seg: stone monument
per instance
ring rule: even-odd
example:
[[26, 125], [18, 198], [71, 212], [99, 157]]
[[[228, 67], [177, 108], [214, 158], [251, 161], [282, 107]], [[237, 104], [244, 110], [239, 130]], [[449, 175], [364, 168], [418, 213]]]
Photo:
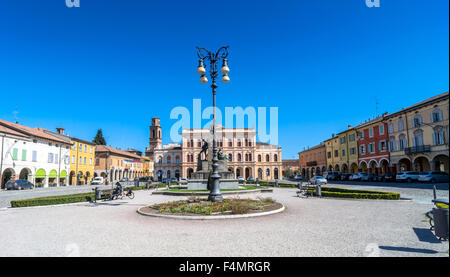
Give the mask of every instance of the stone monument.
[[[212, 159], [213, 155], [212, 151], [212, 147], [209, 147], [210, 144], [205, 140], [203, 139], [202, 149], [199, 154], [197, 164], [198, 171], [193, 173], [191, 177], [188, 181], [188, 190], [205, 190], [209, 189], [210, 177], [212, 173]], [[221, 176], [220, 181], [220, 189], [239, 189], [239, 182], [235, 177], [233, 172], [228, 171], [228, 167], [227, 165], [228, 159], [224, 153], [219, 148], [218, 155], [218, 171]]]

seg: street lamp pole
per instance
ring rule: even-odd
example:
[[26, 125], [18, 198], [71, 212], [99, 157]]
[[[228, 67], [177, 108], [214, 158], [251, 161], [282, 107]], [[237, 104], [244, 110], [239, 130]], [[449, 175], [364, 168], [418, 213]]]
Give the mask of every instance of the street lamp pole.
[[222, 82], [226, 83], [230, 81], [228, 75], [229, 71], [227, 58], [228, 54], [228, 46], [221, 48], [215, 52], [211, 52], [203, 48], [197, 47], [197, 54], [199, 58], [199, 64], [196, 72], [201, 75], [200, 82], [203, 83], [207, 83], [206, 70], [204, 66], [206, 60], [210, 62], [210, 76], [212, 80], [212, 85], [211, 85], [213, 97], [213, 126], [212, 130], [213, 136], [213, 150], [212, 167], [213, 171], [211, 176], [212, 182], [209, 195], [208, 200], [214, 202], [223, 200], [223, 197], [220, 191], [220, 175], [218, 171], [218, 154], [216, 132], [216, 91], [217, 87], [216, 80], [218, 76], [218, 61], [222, 60], [223, 64], [220, 72], [223, 73]]

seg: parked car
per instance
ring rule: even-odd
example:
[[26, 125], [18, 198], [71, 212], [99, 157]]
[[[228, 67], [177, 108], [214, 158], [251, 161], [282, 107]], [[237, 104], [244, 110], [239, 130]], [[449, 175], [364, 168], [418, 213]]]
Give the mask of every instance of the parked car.
[[406, 181], [406, 182], [410, 183], [418, 180], [420, 173], [416, 171], [405, 171], [403, 172], [397, 173], [396, 178], [397, 181], [402, 182]]
[[352, 174], [348, 173], [344, 173], [340, 176], [340, 180], [342, 181], [346, 181], [349, 180], [349, 179]]
[[91, 185], [100, 185], [104, 183], [104, 178], [102, 177], [94, 177], [91, 183]]
[[392, 175], [394, 174], [388, 172], [388, 173], [376, 176], [375, 181], [382, 182], [394, 182], [395, 180], [395, 175]]
[[246, 179], [248, 180], [246, 181], [251, 181], [252, 182], [256, 181], [254, 177], [250, 177]]
[[325, 172], [323, 177], [327, 179], [328, 180], [340, 180], [341, 173], [337, 171], [329, 171]]
[[432, 183], [441, 182], [449, 182], [449, 177], [448, 173], [439, 171], [430, 171], [426, 172], [423, 172], [425, 173], [419, 175], [418, 180], [418, 181], [423, 182], [428, 182]]
[[376, 176], [374, 174], [370, 173], [367, 173], [361, 177], [361, 181], [368, 181], [370, 182], [375, 180]]
[[129, 178], [125, 177], [119, 180], [121, 181], [118, 182], [128, 182], [129, 180]]
[[185, 178], [180, 178], [179, 180], [179, 184], [187, 184], [188, 182], [189, 181]]
[[296, 175], [294, 178], [295, 181], [302, 181], [303, 179], [301, 175]]
[[19, 179], [20, 180], [10, 180], [5, 184], [5, 188], [8, 190], [17, 190], [32, 189], [34, 188], [34, 184], [33, 184], [27, 180], [23, 180]]
[[170, 181], [172, 183], [176, 183], [178, 181], [177, 178], [171, 178]]
[[245, 182], [245, 179], [241, 176], [238, 177], [238, 182], [241, 183]]
[[313, 176], [309, 181], [311, 184], [316, 185], [323, 185], [327, 184], [327, 179], [326, 179], [322, 176], [320, 176], [316, 175], [318, 176]]
[[363, 172], [359, 172], [354, 174], [353, 174], [349, 180], [354, 181], [361, 181], [363, 177], [366, 177], [364, 176], [368, 174]]

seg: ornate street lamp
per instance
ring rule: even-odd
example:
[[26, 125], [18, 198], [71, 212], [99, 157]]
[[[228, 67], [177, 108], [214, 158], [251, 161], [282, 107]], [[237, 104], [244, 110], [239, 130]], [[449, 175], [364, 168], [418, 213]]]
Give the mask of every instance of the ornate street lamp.
[[212, 183], [208, 200], [214, 202], [223, 200], [223, 197], [220, 191], [220, 175], [218, 172], [218, 153], [216, 135], [216, 87], [217, 89], [216, 79], [218, 76], [218, 64], [219, 60], [222, 60], [222, 67], [220, 71], [223, 75], [222, 78], [222, 82], [226, 83], [230, 81], [228, 74], [230, 71], [228, 67], [228, 60], [226, 59], [228, 55], [228, 46], [221, 48], [215, 52], [211, 52], [203, 48], [197, 47], [197, 54], [199, 58], [199, 64], [197, 68], [197, 73], [202, 76], [200, 78], [200, 83], [208, 83], [208, 80], [206, 76], [205, 62], [209, 60], [210, 68], [210, 76], [212, 80], [212, 85], [211, 85], [213, 96], [213, 126], [212, 130], [213, 134], [213, 150], [212, 167], [213, 171], [211, 177]]

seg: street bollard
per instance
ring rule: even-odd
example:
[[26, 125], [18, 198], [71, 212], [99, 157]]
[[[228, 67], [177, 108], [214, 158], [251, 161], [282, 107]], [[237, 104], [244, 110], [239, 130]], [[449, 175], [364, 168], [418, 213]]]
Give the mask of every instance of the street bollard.
[[278, 178], [275, 182], [275, 187], [278, 187], [279, 186], [278, 182]]
[[139, 181], [137, 178], [135, 181], [135, 187], [139, 187]]
[[436, 199], [437, 198], [436, 187], [434, 184], [433, 189], [433, 199]]
[[322, 196], [321, 191], [321, 185], [319, 185], [321, 184], [317, 185], [316, 190], [317, 196], [320, 197]]

